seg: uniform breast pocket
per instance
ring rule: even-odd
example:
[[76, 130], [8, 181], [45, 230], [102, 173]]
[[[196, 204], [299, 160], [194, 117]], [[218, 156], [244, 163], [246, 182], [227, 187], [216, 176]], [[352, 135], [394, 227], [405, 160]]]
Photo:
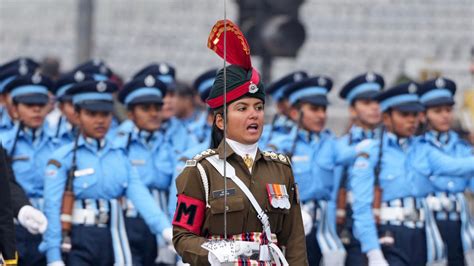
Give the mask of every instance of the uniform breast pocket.
[[[233, 235], [242, 233], [244, 224], [244, 214], [243, 216], [244, 204], [242, 196], [231, 196], [227, 198], [227, 225], [228, 233]], [[225, 210], [224, 201], [224, 197], [210, 200], [211, 212], [211, 217], [209, 222], [210, 226], [209, 230], [212, 234], [216, 234], [220, 235], [224, 234], [224, 208]]]
[[25, 155], [17, 155], [19, 156], [14, 156], [12, 160], [13, 160], [13, 165], [12, 165], [14, 172], [17, 177], [27, 173], [30, 171], [33, 166], [33, 162], [32, 162], [30, 157]]
[[281, 231], [283, 227], [284, 220], [286, 215], [288, 215], [290, 210], [289, 209], [275, 208], [271, 205], [270, 201], [267, 198], [266, 205], [267, 215], [268, 215], [270, 223], [271, 231], [275, 233], [277, 233]]
[[79, 169], [74, 172], [74, 189], [75, 193], [79, 194], [81, 192], [89, 188], [97, 183], [97, 174], [94, 170], [93, 168], [87, 168], [83, 169]]

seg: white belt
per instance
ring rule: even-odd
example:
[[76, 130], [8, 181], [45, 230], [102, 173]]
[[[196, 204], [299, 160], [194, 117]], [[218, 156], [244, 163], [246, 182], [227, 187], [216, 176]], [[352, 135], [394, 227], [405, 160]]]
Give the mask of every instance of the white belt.
[[77, 208], [73, 210], [72, 219], [72, 223], [76, 225], [106, 225], [108, 221], [108, 217], [99, 217], [95, 210], [83, 209], [82, 209]]
[[382, 207], [380, 210], [380, 217], [382, 221], [424, 221], [424, 211], [421, 209], [408, 209], [401, 207]]
[[431, 210], [436, 212], [445, 211], [451, 213], [451, 212], [455, 212], [459, 213], [461, 211], [461, 207], [456, 198], [452, 199], [445, 195], [439, 196], [438, 196], [431, 195], [426, 197], [427, 204], [430, 209]]
[[72, 223], [75, 224], [94, 225], [96, 224], [96, 216], [95, 211], [91, 210], [83, 209], [75, 209], [73, 210], [72, 219]]
[[[265, 212], [264, 212], [255, 198], [251, 192], [245, 184], [237, 177], [235, 172], [235, 168], [226, 161], [219, 159], [218, 155], [214, 155], [205, 158], [225, 179], [224, 170], [224, 163], [226, 166], [226, 173], [227, 177], [231, 179], [243, 192], [249, 200], [251, 204], [254, 208], [257, 213], [257, 217], [261, 222], [269, 244], [270, 249], [267, 249], [268, 252], [265, 256], [262, 252], [266, 250], [264, 249], [261, 250], [260, 255], [261, 260], [265, 261], [269, 261], [269, 255], [271, 254], [275, 261], [277, 266], [282, 265], [287, 266], [288, 264], [281, 250], [275, 244], [271, 243], [271, 231], [270, 226], [269, 219]], [[261, 259], [265, 257], [267, 259]]]
[[310, 214], [314, 221], [320, 221], [321, 219], [321, 210], [319, 206], [317, 206], [317, 202], [313, 200], [303, 203], [300, 208]]

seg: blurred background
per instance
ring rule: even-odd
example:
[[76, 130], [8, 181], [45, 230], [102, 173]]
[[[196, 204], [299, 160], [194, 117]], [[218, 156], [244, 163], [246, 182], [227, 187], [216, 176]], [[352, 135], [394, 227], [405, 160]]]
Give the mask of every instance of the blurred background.
[[[405, 79], [421, 81], [441, 74], [456, 81], [458, 86], [458, 120], [463, 129], [474, 131], [474, 0], [227, 0], [227, 17], [240, 25], [251, 46], [254, 66], [262, 73], [267, 83], [295, 70], [305, 70], [311, 74], [324, 74], [330, 76], [335, 84], [330, 96], [329, 121], [328, 127], [341, 134], [347, 125], [347, 107], [336, 95], [342, 85], [356, 75], [366, 71], [375, 71], [381, 73], [389, 86]], [[91, 58], [104, 59], [112, 69], [125, 80], [142, 67], [151, 62], [168, 62], [176, 67], [178, 80], [190, 83], [201, 73], [213, 67], [222, 67], [223, 61], [206, 47], [208, 35], [213, 24], [224, 17], [224, 0], [0, 0], [0, 64], [19, 56], [29, 56], [44, 63], [43, 70], [53, 76]]]

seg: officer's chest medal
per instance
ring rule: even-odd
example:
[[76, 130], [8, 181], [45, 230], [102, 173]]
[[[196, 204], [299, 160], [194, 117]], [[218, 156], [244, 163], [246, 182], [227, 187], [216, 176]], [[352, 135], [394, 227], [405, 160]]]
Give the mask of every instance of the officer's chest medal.
[[290, 209], [291, 205], [290, 206], [289, 195], [286, 186], [281, 184], [267, 184], [266, 187], [269, 200], [270, 203], [273, 208], [288, 209]]

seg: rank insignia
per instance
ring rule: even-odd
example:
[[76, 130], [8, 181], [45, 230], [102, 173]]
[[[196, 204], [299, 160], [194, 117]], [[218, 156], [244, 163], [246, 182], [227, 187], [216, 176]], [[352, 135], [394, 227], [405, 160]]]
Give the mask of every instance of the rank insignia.
[[275, 208], [286, 209], [290, 209], [291, 205], [290, 206], [289, 195], [286, 186], [282, 184], [267, 184], [266, 187], [268, 196], [271, 206]]
[[187, 160], [185, 166], [186, 167], [193, 167], [197, 165], [197, 161], [195, 160]]
[[279, 157], [278, 156], [276, 153], [272, 152], [271, 151], [270, 156], [271, 158], [275, 160]]
[[287, 161], [286, 157], [282, 154], [279, 154], [278, 157], [280, 160], [280, 161], [284, 162], [288, 162]]

